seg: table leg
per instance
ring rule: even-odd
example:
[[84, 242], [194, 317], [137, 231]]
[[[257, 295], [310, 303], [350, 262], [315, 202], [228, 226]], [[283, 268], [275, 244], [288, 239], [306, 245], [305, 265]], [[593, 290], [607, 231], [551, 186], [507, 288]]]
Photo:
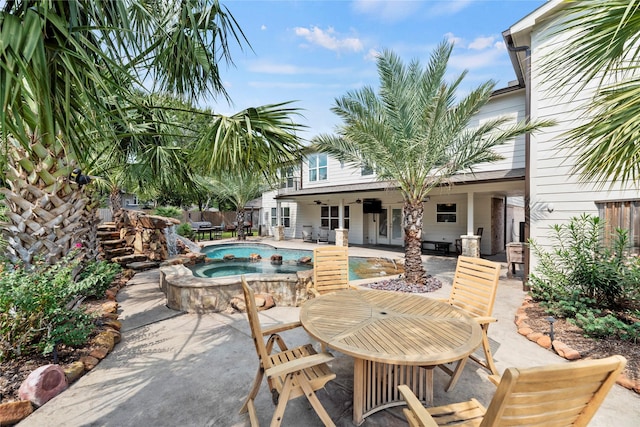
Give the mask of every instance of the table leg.
[[365, 385], [364, 383], [366, 378], [365, 371], [365, 360], [356, 358], [354, 360], [354, 364], [353, 401], [353, 420], [356, 425], [360, 425], [364, 422], [363, 412], [365, 396]]
[[353, 410], [353, 422], [357, 425], [362, 424], [367, 416], [389, 407], [404, 405], [405, 401], [397, 389], [399, 384], [406, 384], [420, 400], [429, 406], [433, 406], [433, 366], [424, 367], [418, 366], [385, 364], [361, 359], [354, 359]]

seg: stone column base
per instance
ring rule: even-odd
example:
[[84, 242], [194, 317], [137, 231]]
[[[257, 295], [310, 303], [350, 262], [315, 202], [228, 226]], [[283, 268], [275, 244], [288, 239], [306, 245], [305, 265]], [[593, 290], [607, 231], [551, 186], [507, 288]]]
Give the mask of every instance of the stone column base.
[[348, 246], [348, 229], [335, 229], [335, 241], [336, 239], [335, 245], [338, 246]]
[[274, 226], [273, 229], [273, 236], [275, 241], [281, 241], [285, 240], [284, 227], [285, 226]]
[[462, 244], [462, 255], [464, 256], [475, 257], [480, 258], [480, 236], [475, 236], [463, 235], [461, 236]]

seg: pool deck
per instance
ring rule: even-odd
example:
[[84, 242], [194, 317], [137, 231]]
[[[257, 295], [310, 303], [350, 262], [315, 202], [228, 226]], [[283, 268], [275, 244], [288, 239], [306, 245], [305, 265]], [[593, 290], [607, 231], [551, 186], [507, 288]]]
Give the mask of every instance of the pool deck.
[[[254, 379], [257, 361], [245, 313], [185, 314], [168, 309], [158, 285], [159, 270], [149, 270], [135, 275], [117, 296], [122, 324], [122, 342], [94, 369], [20, 423], [19, 427], [42, 426], [250, 426], [248, 415], [237, 413]], [[525, 297], [520, 280], [506, 278], [506, 264], [504, 262], [493, 316], [500, 320], [491, 326], [489, 334], [499, 372], [510, 366], [537, 366], [555, 363], [571, 363], [519, 335], [513, 322], [515, 312]], [[352, 426], [353, 359], [334, 351], [335, 358], [330, 365], [338, 377], [317, 394], [338, 427]], [[472, 362], [468, 363], [454, 391], [443, 392], [448, 376], [435, 369], [434, 404], [439, 405], [474, 398], [487, 405], [496, 389], [487, 378], [487, 373]], [[594, 417], [590, 427], [636, 427], [640, 418], [640, 396], [616, 384]], [[427, 296], [440, 298], [448, 296], [456, 261], [456, 257], [422, 256], [427, 271], [444, 281], [443, 287]], [[318, 426], [323, 425], [305, 400], [301, 398], [288, 403], [282, 426]], [[362, 426], [407, 426], [399, 406], [379, 412], [367, 418]], [[298, 320], [299, 308], [275, 307], [259, 313], [264, 326]], [[256, 400], [257, 413], [261, 424], [268, 425], [274, 410], [270, 394], [263, 384]], [[402, 252], [350, 247], [350, 254], [360, 256], [402, 257]], [[283, 336], [288, 345], [293, 346], [311, 341], [303, 329], [284, 332]], [[274, 246], [311, 249], [316, 245], [297, 241], [271, 242]]]

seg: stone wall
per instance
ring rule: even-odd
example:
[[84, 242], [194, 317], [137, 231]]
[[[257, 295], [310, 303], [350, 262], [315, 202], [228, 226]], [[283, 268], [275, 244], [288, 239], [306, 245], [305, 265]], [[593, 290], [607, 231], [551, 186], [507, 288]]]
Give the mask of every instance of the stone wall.
[[165, 229], [170, 226], [180, 224], [179, 220], [160, 216], [148, 215], [143, 212], [137, 211], [125, 211], [121, 223], [116, 225], [120, 227], [120, 238], [123, 239], [126, 247], [132, 247], [134, 250], [134, 254], [146, 255], [147, 259], [153, 261], [161, 261], [169, 258], [165, 233]]
[[[195, 313], [220, 312], [231, 309], [231, 300], [235, 297], [242, 294], [241, 279], [237, 276], [218, 278], [206, 278], [194, 277], [190, 269], [181, 265], [160, 267], [160, 286], [167, 298], [167, 306], [176, 310]], [[294, 274], [251, 274], [246, 276], [247, 281], [257, 294], [271, 294], [277, 306], [299, 306], [308, 299], [307, 286], [311, 281], [312, 271], [305, 271]]]

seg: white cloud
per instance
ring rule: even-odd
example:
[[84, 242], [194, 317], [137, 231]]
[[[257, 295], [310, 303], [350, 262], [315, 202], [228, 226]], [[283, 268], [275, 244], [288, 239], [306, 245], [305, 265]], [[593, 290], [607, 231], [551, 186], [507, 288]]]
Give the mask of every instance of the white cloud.
[[363, 50], [363, 44], [357, 37], [348, 37], [340, 38], [336, 33], [334, 29], [330, 27], [326, 31], [315, 26], [309, 27], [311, 28], [299, 27], [294, 28], [295, 34], [307, 40], [310, 44], [319, 46], [336, 52], [349, 51], [357, 52]]
[[494, 44], [495, 37], [491, 36], [487, 36], [489, 37], [478, 37], [473, 40], [469, 45], [468, 48], [472, 50], [483, 50], [493, 46]]
[[468, 51], [461, 53], [455, 53], [450, 56], [449, 64], [452, 68], [461, 70], [466, 69], [470, 70], [492, 66], [495, 66], [497, 61], [503, 58], [504, 52], [497, 49], [493, 49], [475, 53], [467, 53]]
[[462, 45], [464, 41], [463, 38], [455, 36], [452, 32], [449, 32], [444, 34], [445, 39], [450, 42], [454, 43], [454, 45]]
[[260, 29], [262, 30], [266, 30], [267, 28], [267, 26], [263, 24], [264, 25], [261, 25]]
[[374, 49], [369, 49], [369, 50], [367, 53], [364, 57], [365, 61], [368, 61], [373, 62], [371, 61], [376, 61], [380, 53], [378, 50]]

